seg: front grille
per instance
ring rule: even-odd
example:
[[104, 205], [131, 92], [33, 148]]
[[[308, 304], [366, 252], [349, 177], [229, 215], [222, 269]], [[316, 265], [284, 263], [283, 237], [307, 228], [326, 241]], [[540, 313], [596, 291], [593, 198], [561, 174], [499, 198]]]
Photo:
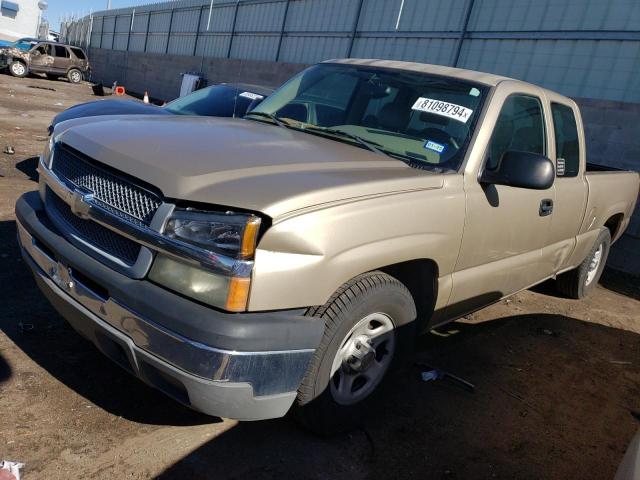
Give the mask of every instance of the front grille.
[[80, 153], [62, 144], [57, 144], [54, 151], [52, 170], [60, 178], [67, 183], [93, 193], [95, 201], [110, 212], [136, 224], [149, 225], [153, 216], [162, 203], [159, 195], [137, 184], [124, 174], [117, 174], [85, 157]]
[[141, 248], [139, 244], [124, 237], [90, 220], [84, 220], [76, 216], [71, 210], [68, 204], [49, 189], [47, 189], [47, 194], [46, 203], [48, 208], [62, 221], [70, 228], [75, 235], [102, 251], [119, 259], [130, 266], [136, 262]]

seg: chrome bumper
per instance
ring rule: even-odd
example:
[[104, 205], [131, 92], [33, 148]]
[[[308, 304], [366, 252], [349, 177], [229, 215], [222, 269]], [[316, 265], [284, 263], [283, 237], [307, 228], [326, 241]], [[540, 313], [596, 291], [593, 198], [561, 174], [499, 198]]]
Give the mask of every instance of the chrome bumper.
[[276, 351], [243, 352], [223, 350], [197, 342], [170, 331], [137, 313], [112, 298], [104, 298], [83, 283], [69, 266], [60, 263], [41, 248], [38, 242], [18, 220], [17, 225], [19, 242], [37, 274], [53, 283], [72, 306], [78, 304], [131, 340], [136, 347], [189, 374], [214, 382], [246, 383], [251, 386], [255, 397], [295, 392], [298, 388], [314, 350], [308, 349]]

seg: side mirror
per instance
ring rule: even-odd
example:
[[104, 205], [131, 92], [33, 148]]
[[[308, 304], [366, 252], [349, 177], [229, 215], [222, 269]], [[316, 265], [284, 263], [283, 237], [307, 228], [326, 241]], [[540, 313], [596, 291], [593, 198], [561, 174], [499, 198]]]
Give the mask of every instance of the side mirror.
[[507, 151], [502, 156], [496, 169], [492, 170], [485, 170], [481, 175], [479, 179], [480, 183], [502, 185], [529, 189], [544, 190], [551, 187], [555, 179], [555, 171], [553, 163], [550, 159], [542, 155], [533, 153], [516, 151]]

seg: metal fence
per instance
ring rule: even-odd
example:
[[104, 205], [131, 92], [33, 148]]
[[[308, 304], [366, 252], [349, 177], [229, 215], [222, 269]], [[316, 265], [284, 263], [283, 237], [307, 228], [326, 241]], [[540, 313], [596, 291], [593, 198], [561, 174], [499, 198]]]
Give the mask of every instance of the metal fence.
[[571, 96], [640, 102], [640, 1], [636, 0], [229, 0], [184, 0], [99, 12], [62, 26], [62, 35], [66, 41], [87, 47], [135, 52], [307, 63], [338, 57], [389, 58], [456, 66], [498, 73], [538, 83]]

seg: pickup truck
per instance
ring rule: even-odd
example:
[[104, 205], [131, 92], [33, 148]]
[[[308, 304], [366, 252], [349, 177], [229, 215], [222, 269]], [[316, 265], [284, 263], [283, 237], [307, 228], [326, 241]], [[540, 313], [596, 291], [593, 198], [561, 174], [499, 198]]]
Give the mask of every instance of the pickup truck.
[[16, 206], [18, 236], [23, 255], [43, 293], [72, 326], [121, 367], [187, 406], [208, 414], [244, 421], [280, 417], [292, 410], [309, 428], [324, 431], [349, 425], [371, 408], [382, 383], [410, 357], [417, 335], [548, 279], [555, 279], [560, 292], [577, 300], [596, 287], [612, 242], [622, 236], [638, 198], [638, 173], [588, 169], [580, 110], [571, 99], [537, 86], [496, 75], [446, 67], [393, 61], [345, 59], [313, 65], [287, 82], [243, 119], [178, 116], [108, 116], [72, 120], [58, 124], [39, 162], [39, 191], [23, 194]]

